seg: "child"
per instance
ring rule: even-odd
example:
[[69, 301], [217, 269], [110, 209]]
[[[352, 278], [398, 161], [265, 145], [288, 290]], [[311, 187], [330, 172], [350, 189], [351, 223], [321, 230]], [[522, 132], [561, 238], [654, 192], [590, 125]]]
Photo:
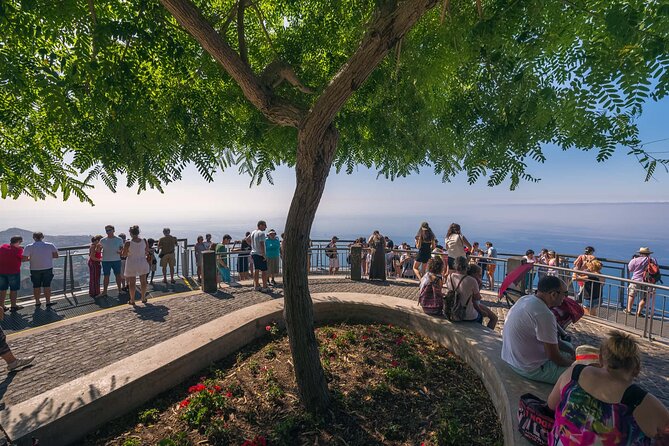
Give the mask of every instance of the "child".
[[150, 266], [150, 284], [154, 284], [153, 283], [154, 276], [157, 268], [156, 249], [154, 248], [155, 240], [150, 237], [147, 241], [148, 249], [147, 260]]

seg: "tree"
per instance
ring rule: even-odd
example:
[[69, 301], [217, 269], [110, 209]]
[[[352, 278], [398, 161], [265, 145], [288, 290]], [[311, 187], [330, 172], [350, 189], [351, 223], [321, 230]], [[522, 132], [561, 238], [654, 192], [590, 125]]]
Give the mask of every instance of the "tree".
[[0, 5], [0, 187], [2, 198], [26, 194], [37, 199], [58, 193], [89, 201], [86, 190], [97, 177], [114, 191], [120, 174], [140, 191], [179, 179], [185, 164], [193, 162], [204, 177], [212, 181], [212, 171], [237, 165], [259, 183], [281, 162], [295, 167], [297, 183], [285, 227], [285, 315], [301, 400], [310, 411], [326, 408], [329, 398], [313, 332], [313, 318], [306, 274], [306, 252], [309, 233], [331, 166], [350, 172], [357, 163], [376, 167], [385, 177], [407, 176], [429, 166], [446, 181], [465, 170], [471, 183], [485, 177], [490, 185], [538, 180], [527, 171], [526, 160], [546, 161], [541, 146], [552, 142], [566, 149], [597, 150], [599, 162], [607, 159], [620, 145], [639, 157], [650, 178], [658, 164], [666, 166], [669, 161], [654, 158], [640, 147], [634, 122], [646, 101], [663, 99], [669, 88], [669, 5], [664, 1], [623, 0], [527, 0], [373, 0], [168, 0], [51, 2], [47, 0], [7, 0]]

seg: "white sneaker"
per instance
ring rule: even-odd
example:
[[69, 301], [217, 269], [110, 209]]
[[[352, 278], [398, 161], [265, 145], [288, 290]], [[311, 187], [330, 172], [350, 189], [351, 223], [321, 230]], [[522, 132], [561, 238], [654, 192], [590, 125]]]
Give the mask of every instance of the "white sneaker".
[[8, 372], [12, 372], [29, 365], [32, 363], [35, 357], [34, 356], [30, 356], [30, 357], [21, 358], [17, 358], [16, 360], [11, 363], [8, 364]]

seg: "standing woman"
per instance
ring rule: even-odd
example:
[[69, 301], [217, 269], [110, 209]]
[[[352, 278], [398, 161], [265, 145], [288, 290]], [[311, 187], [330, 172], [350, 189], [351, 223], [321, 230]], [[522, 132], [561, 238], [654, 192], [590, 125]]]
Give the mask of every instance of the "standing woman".
[[89, 295], [94, 298], [100, 294], [100, 286], [101, 266], [103, 245], [99, 242], [103, 239], [101, 235], [97, 235], [91, 238], [91, 244], [89, 248], [89, 258], [88, 262], [89, 272]]
[[141, 301], [146, 304], [147, 278], [150, 268], [148, 257], [150, 253], [148, 244], [146, 240], [139, 238], [140, 229], [136, 224], [128, 229], [132, 240], [126, 241], [121, 255], [127, 257], [124, 275], [127, 277], [129, 289], [129, 299], [128, 304], [135, 305], [136, 279], [139, 275], [141, 288]]
[[449, 227], [445, 240], [445, 242], [448, 254], [448, 264], [450, 272], [454, 270], [454, 260], [459, 257], [466, 257], [465, 247], [466, 247], [471, 249], [471, 245], [466, 238], [461, 233], [461, 229], [460, 225], [456, 223], [452, 223]]
[[237, 262], [237, 271], [239, 275], [240, 280], [245, 280], [250, 279], [251, 276], [249, 272], [249, 259], [251, 247], [247, 240], [251, 233], [247, 231], [245, 237], [241, 241], [241, 245], [238, 250], [233, 248], [233, 251], [238, 251]]
[[377, 229], [375, 230], [368, 240], [370, 251], [370, 257], [369, 280], [379, 280], [386, 281], [386, 271], [385, 262], [386, 258], [385, 253], [385, 246], [386, 246], [384, 238]]
[[436, 238], [428, 223], [423, 221], [416, 235], [416, 247], [419, 250], [413, 266], [413, 270], [416, 278], [420, 280], [425, 271], [427, 264], [431, 257], [431, 252], [436, 246]]

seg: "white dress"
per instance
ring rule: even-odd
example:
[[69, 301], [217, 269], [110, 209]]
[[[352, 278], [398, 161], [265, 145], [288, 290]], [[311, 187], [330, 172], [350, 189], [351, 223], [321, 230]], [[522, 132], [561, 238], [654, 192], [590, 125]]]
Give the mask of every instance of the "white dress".
[[136, 242], [129, 240], [130, 245], [125, 266], [124, 276], [129, 277], [134, 277], [149, 274], [150, 266], [146, 258], [147, 241], [143, 240]]

